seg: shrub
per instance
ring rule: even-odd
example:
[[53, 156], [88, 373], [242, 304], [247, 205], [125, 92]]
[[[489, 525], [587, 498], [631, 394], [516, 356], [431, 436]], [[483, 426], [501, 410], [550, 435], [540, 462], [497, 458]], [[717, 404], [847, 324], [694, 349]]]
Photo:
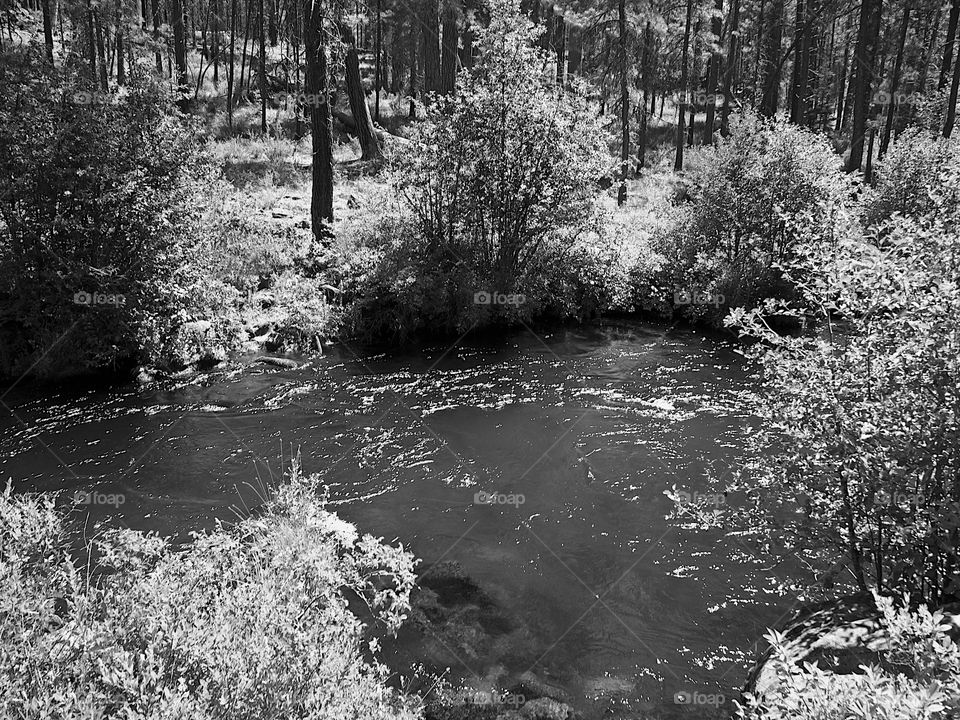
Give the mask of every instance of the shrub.
[[93, 551], [103, 559], [92, 583], [67, 550], [64, 519], [55, 511], [51, 497], [0, 495], [0, 716], [22, 718], [117, 717], [159, 720], [298, 718], [416, 718], [420, 711], [385, 685], [386, 669], [376, 661], [377, 642], [353, 605], [357, 601], [371, 619], [395, 631], [407, 611], [414, 576], [412, 556], [369, 535], [359, 537], [355, 528], [324, 509], [315, 478], [301, 477], [295, 470], [289, 484], [280, 488], [260, 516], [243, 519], [236, 526], [196, 535], [188, 546], [174, 549], [166, 539], [129, 530], [113, 530], [94, 541]]
[[[197, 202], [209, 173], [195, 132], [177, 112], [164, 85], [136, 72], [122, 92], [107, 94], [90, 92], [77, 77], [38, 59], [5, 54], [0, 69], [0, 350], [0, 375], [30, 371], [36, 375], [60, 375], [135, 364], [169, 332], [171, 319], [178, 308], [178, 291], [190, 281], [183, 274], [199, 213]], [[21, 72], [20, 61], [31, 63], [30, 72]]]
[[[378, 248], [383, 254], [384, 271], [372, 279], [368, 295], [385, 308], [396, 307], [395, 332], [424, 328], [451, 331], [475, 325], [513, 322], [552, 312], [567, 313], [566, 298], [552, 295], [569, 289], [568, 277], [584, 257], [580, 249], [595, 229], [591, 213], [596, 180], [602, 174], [606, 155], [598, 126], [580, 91], [560, 91], [543, 72], [545, 54], [534, 46], [535, 31], [514, 0], [498, 0], [491, 9], [491, 25], [479, 32], [477, 65], [462, 72], [456, 98], [438, 98], [427, 108], [427, 119], [419, 125], [411, 147], [403, 144], [390, 156], [391, 176], [401, 210], [381, 236]], [[474, 295], [487, 292], [495, 301], [478, 305]], [[513, 296], [517, 302], [496, 303], [496, 295]]]
[[935, 604], [960, 596], [958, 542], [960, 535], [960, 356], [960, 266], [960, 162], [947, 168], [942, 185], [931, 193], [933, 208], [922, 219], [897, 218], [872, 237], [844, 237], [835, 248], [822, 248], [798, 262], [805, 306], [815, 308], [824, 330], [816, 335], [788, 338], [778, 336], [766, 325], [764, 312], [785, 311], [772, 302], [764, 311], [736, 311], [727, 321], [764, 342], [753, 347], [753, 356], [761, 363], [767, 387], [755, 409], [763, 420], [756, 434], [758, 454], [741, 483], [748, 492], [748, 524], [767, 538], [805, 555], [819, 574], [841, 559], [850, 579], [863, 591], [872, 586], [885, 593], [908, 592], [919, 601]]
[[752, 306], [766, 297], [792, 297], [794, 288], [784, 277], [780, 266], [791, 262], [802, 247], [832, 242], [839, 212], [849, 188], [839, 160], [824, 138], [782, 120], [765, 120], [749, 114], [740, 121], [729, 138], [719, 141], [717, 147], [705, 149], [693, 174], [692, 202], [681, 210], [678, 222], [654, 247], [669, 260], [664, 271], [650, 279], [656, 292], [681, 290], [722, 295], [725, 301], [712, 311], [709, 304], [690, 303], [682, 309], [689, 318], [708, 315], [715, 322], [731, 307]]
[[874, 188], [868, 192], [864, 200], [863, 216], [867, 225], [875, 226], [889, 219], [895, 214], [916, 218], [928, 213], [934, 206], [932, 192], [941, 185], [957, 152], [955, 143], [933, 135], [920, 128], [909, 128], [895, 138], [884, 158], [876, 167]]

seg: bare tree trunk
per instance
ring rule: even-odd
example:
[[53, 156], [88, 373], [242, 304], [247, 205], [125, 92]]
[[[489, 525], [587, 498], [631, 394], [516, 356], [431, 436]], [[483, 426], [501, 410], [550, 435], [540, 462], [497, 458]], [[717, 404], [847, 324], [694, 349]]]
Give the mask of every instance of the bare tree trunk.
[[950, 138], [955, 121], [958, 92], [960, 89], [960, 51], [956, 55], [955, 63], [949, 96], [947, 104], [946, 115], [943, 132], [943, 137]]
[[51, 66], [54, 62], [53, 27], [51, 8], [50, 5], [50, 0], [41, 0], [42, 17], [45, 51]]
[[116, 28], [115, 35], [117, 66], [117, 81], [118, 85], [125, 85], [126, 81], [126, 74], [124, 62], [124, 48], [123, 21], [121, 9], [118, 5], [116, 10], [115, 21]]
[[[703, 132], [703, 144], [708, 145], [713, 144], [714, 129], [716, 108], [716, 99], [715, 95], [717, 87], [722, 59], [722, 54], [718, 52], [711, 52], [708, 62], [706, 88], [706, 114]], [[716, 16], [712, 19], [711, 32], [718, 47], [722, 47], [722, 27], [721, 14], [724, 0], [715, 0]]]
[[851, 148], [847, 171], [852, 172], [860, 169], [863, 157], [863, 149], [870, 110], [874, 73], [873, 69], [877, 54], [882, 7], [882, 0], [862, 0], [857, 42], [854, 52], [854, 83], [852, 87], [854, 99]]
[[440, 91], [444, 94], [452, 94], [455, 88], [457, 57], [457, 49], [459, 40], [456, 10], [452, 2], [446, 1], [444, 8], [442, 31], [441, 64], [441, 74]]
[[155, 60], [158, 74], [163, 76], [163, 57], [159, 47], [160, 39], [160, 13], [158, 4], [159, 0], [151, 0], [152, 32], [152, 36], [153, 40], [156, 45], [155, 54]]
[[440, 35], [437, 0], [430, 0], [426, 3], [422, 31], [424, 79], [424, 92], [429, 93], [441, 91], [441, 82]]
[[763, 94], [760, 109], [760, 114], [766, 117], [773, 117], [776, 113], [779, 105], [781, 64], [780, 57], [782, 38], [784, 4], [783, 0], [773, 0], [770, 10], [770, 27], [767, 39], [764, 66]]
[[376, 0], [376, 28], [375, 51], [376, 55], [375, 62], [375, 121], [380, 122], [380, 100], [382, 80], [382, 73], [381, 69], [382, 61], [382, 29], [381, 6], [381, 0]]
[[228, 126], [231, 131], [233, 130], [233, 112], [235, 69], [235, 38], [237, 7], [238, 0], [231, 0], [230, 31], [229, 62], [227, 73], [227, 104]]
[[174, 59], [176, 67], [176, 82], [178, 90], [178, 96], [182, 101], [187, 91], [187, 78], [186, 43], [184, 23], [184, 13], [182, 0], [171, 0], [170, 10], [174, 39]]
[[646, 21], [643, 39], [641, 59], [642, 87], [643, 95], [639, 110], [639, 116], [638, 143], [636, 172], [639, 176], [644, 169], [647, 139], [648, 119], [648, 111], [650, 104], [651, 76], [651, 64], [650, 60], [652, 37], [650, 21]]
[[109, 88], [104, 36], [102, 25], [98, 17], [94, 15], [95, 25], [95, 31], [97, 55], [97, 61], [99, 73], [99, 84], [102, 91], [106, 92]]
[[347, 46], [345, 58], [345, 67], [346, 83], [351, 112], [361, 149], [362, 155], [362, 160], [379, 160], [382, 156], [362, 85], [359, 66], [359, 57], [355, 38], [348, 26], [344, 24], [341, 31], [341, 36]]
[[739, 22], [740, 0], [733, 0], [730, 15], [730, 32], [729, 51], [725, 68], [723, 88], [723, 103], [721, 119], [721, 134], [724, 138], [730, 135], [729, 118], [733, 102], [733, 94], [732, 90], [734, 82], [739, 52]]
[[329, 103], [326, 48], [324, 41], [323, 16], [323, 5], [321, 0], [308, 0], [304, 21], [304, 30], [306, 57], [306, 73], [305, 92], [313, 100], [310, 104], [312, 143], [312, 172], [311, 217], [313, 234], [318, 241], [326, 245], [331, 239], [330, 224], [334, 221], [333, 205], [332, 120]]
[[566, 83], [566, 37], [567, 29], [564, 17], [560, 14], [557, 18], [556, 29], [556, 43], [555, 41], [557, 62], [556, 71], [556, 81], [558, 88], [563, 88]]
[[688, 85], [688, 57], [693, 7], [693, 0], [686, 0], [686, 18], [682, 45], [680, 86], [681, 92], [680, 104], [678, 110], [678, 119], [676, 141], [674, 171], [681, 171], [683, 167], [684, 125], [684, 119], [689, 90]]
[[627, 197], [627, 179], [629, 164], [630, 138], [630, 110], [628, 80], [629, 67], [627, 53], [627, 33], [626, 0], [619, 0], [618, 7], [618, 22], [620, 61], [621, 148], [620, 181], [618, 192], [618, 206], [624, 205]]
[[259, 0], [258, 10], [259, 12], [258, 35], [259, 47], [259, 70], [258, 74], [261, 115], [261, 132], [264, 137], [267, 133], [266, 111], [267, 99], [267, 89], [265, 63], [266, 49], [264, 6], [264, 0]]
[[219, 88], [219, 81], [220, 47], [219, 43], [220, 27], [220, 23], [219, 8], [217, 0], [212, 0], [212, 36], [211, 49], [214, 63], [212, 79], [215, 87]]
[[960, 0], [952, 0], [950, 12], [948, 18], [948, 25], [946, 33], [944, 48], [944, 53], [941, 65], [938, 86], [938, 90], [943, 90], [946, 86], [947, 81], [951, 67], [956, 33], [960, 16]]
[[892, 132], [895, 108], [897, 104], [896, 100], [899, 84], [903, 57], [911, 10], [909, 4], [905, 6], [901, 27], [893, 75], [891, 79], [890, 96], [888, 111], [878, 154], [878, 160], [882, 159], [887, 150]]

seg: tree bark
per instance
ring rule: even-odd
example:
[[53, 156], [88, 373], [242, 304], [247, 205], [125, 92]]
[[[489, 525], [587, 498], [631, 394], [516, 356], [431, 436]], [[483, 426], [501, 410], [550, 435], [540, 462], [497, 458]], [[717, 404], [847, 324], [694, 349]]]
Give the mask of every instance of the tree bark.
[[783, 0], [773, 0], [770, 10], [770, 26], [767, 38], [764, 66], [763, 94], [759, 113], [767, 118], [775, 116], [779, 105], [781, 64], [780, 57], [782, 38], [784, 4]]
[[311, 216], [313, 234], [318, 241], [328, 245], [331, 238], [330, 224], [334, 221], [333, 205], [332, 120], [329, 101], [326, 48], [323, 32], [324, 22], [322, 0], [309, 0], [304, 17], [304, 29], [306, 60], [305, 93], [314, 100], [310, 104], [312, 143], [312, 171]]
[[424, 91], [430, 93], [441, 91], [440, 46], [438, 8], [436, 0], [430, 0], [426, 4], [422, 32], [423, 47]]
[[187, 91], [187, 79], [186, 42], [184, 24], [184, 12], [182, 0], [171, 0], [170, 8], [171, 20], [174, 37], [174, 58], [176, 69], [176, 81], [178, 95], [182, 101]]
[[233, 126], [233, 107], [234, 93], [235, 71], [235, 38], [237, 7], [238, 0], [231, 0], [230, 33], [229, 60], [229, 64], [227, 72], [227, 96], [226, 100], [227, 104], [228, 126], [232, 132]]
[[151, 0], [152, 32], [152, 37], [156, 46], [155, 53], [155, 59], [158, 75], [163, 75], [163, 57], [160, 48], [160, 29], [159, 31], [160, 21], [159, 0]]
[[441, 76], [440, 91], [444, 94], [452, 94], [455, 88], [457, 65], [457, 49], [459, 42], [456, 9], [451, 0], [446, 1], [444, 8], [442, 31], [441, 66]]
[[947, 104], [946, 115], [943, 132], [943, 137], [950, 138], [955, 121], [958, 96], [958, 90], [960, 90], [960, 52], [957, 52], [956, 57], [951, 84], [951, 87]]
[[42, 17], [45, 51], [50, 64], [54, 64], [53, 24], [51, 11], [50, 0], [41, 0]]
[[740, 0], [733, 0], [730, 15], [730, 36], [728, 56], [726, 60], [723, 88], [723, 102], [720, 133], [724, 137], [728, 137], [730, 133], [729, 124], [729, 117], [732, 109], [733, 99], [732, 87], [734, 83], [739, 52], [739, 22]]
[[892, 132], [895, 108], [897, 104], [896, 100], [899, 84], [906, 38], [908, 29], [911, 9], [908, 3], [904, 10], [893, 74], [891, 81], [888, 111], [878, 154], [878, 160], [882, 159], [887, 150]]
[[117, 61], [117, 81], [118, 85], [125, 85], [126, 81], [126, 71], [124, 63], [124, 48], [123, 21], [121, 9], [118, 4], [116, 11], [115, 20], [115, 46]]
[[618, 191], [618, 206], [624, 205], [627, 197], [627, 179], [629, 163], [630, 139], [630, 126], [629, 122], [630, 112], [628, 80], [627, 33], [626, 0], [619, 0], [618, 7], [618, 22], [620, 61], [621, 141], [620, 185]]
[[266, 111], [267, 99], [267, 95], [265, 61], [266, 52], [265, 43], [266, 42], [265, 33], [264, 0], [259, 0], [258, 9], [259, 15], [258, 30], [259, 52], [259, 68], [258, 73], [261, 116], [261, 132], [264, 137], [267, 133]]
[[848, 172], [860, 170], [863, 157], [863, 149], [871, 103], [871, 97], [874, 75], [874, 65], [877, 54], [882, 7], [882, 0], [862, 0], [857, 41], [854, 53], [853, 115], [852, 136], [849, 161], [847, 167]]
[[[713, 145], [716, 105], [716, 92], [722, 58], [722, 54], [718, 52], [711, 52], [708, 62], [706, 86], [706, 114], [703, 132], [703, 145]], [[717, 13], [711, 21], [711, 32], [717, 45], [722, 47], [722, 23], [720, 16], [723, 5], [723, 0], [715, 0], [715, 9]]]
[[686, 16], [682, 46], [681, 63], [681, 78], [680, 83], [681, 93], [680, 104], [678, 108], [674, 171], [680, 172], [683, 168], [684, 127], [686, 104], [689, 90], [688, 85], [688, 56], [693, 7], [693, 0], [686, 0]]
[[951, 7], [949, 15], [944, 47], [944, 53], [941, 65], [938, 86], [938, 90], [943, 90], [946, 86], [947, 81], [951, 67], [955, 40], [958, 23], [960, 19], [960, 0], [952, 0]]
[[343, 25], [341, 36], [347, 46], [345, 58], [345, 69], [347, 92], [352, 116], [356, 126], [357, 135], [361, 148], [362, 160], [376, 160], [382, 157], [381, 149], [377, 141], [375, 130], [362, 85], [359, 66], [359, 57], [355, 39], [348, 26]]
[[380, 101], [382, 78], [381, 74], [382, 56], [382, 28], [381, 5], [381, 0], [376, 0], [376, 15], [375, 60], [375, 121], [380, 122]]

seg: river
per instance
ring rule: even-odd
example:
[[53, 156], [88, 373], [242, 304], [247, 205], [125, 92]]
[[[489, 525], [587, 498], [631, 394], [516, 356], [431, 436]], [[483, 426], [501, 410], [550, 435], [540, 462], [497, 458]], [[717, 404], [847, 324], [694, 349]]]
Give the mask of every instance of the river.
[[[677, 692], [699, 700], [705, 718], [719, 702], [724, 709], [742, 685], [755, 643], [788, 606], [752, 549], [738, 540], [666, 518], [672, 505], [662, 492], [673, 485], [692, 491], [705, 489], [706, 472], [724, 475], [740, 456], [750, 421], [747, 398], [757, 387], [735, 342], [693, 331], [633, 323], [615, 323], [428, 346], [410, 352], [342, 345], [294, 370], [252, 364], [186, 381], [117, 388], [32, 388], [20, 384], [4, 396], [0, 417], [0, 478], [11, 478], [16, 490], [92, 491], [100, 501], [87, 506], [90, 530], [115, 523], [183, 538], [189, 533], [251, 510], [288, 467], [291, 453], [300, 451], [305, 472], [323, 474], [334, 510], [365, 532], [401, 541], [428, 565], [455, 560], [508, 613], [522, 622], [526, 647], [474, 658], [409, 637], [388, 648], [387, 661], [403, 666], [420, 652], [432, 670], [450, 665], [447, 677], [476, 685], [504, 670], [517, 674], [527, 669], [565, 689], [586, 716], [642, 717], [644, 712], [691, 717], [695, 709], [675, 704]], [[496, 494], [503, 503], [477, 503], [480, 492]]]

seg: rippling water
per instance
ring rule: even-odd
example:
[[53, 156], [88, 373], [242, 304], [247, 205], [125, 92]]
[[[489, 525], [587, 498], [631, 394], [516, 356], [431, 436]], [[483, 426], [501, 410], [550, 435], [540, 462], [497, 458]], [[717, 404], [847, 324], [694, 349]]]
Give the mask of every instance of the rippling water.
[[[448, 648], [450, 677], [476, 682], [506, 664], [516, 674], [527, 668], [571, 691], [582, 709], [640, 717], [637, 713], [686, 711], [672, 703], [675, 692], [734, 694], [743, 681], [753, 645], [785, 607], [750, 548], [717, 533], [699, 533], [665, 519], [671, 505], [662, 492], [668, 487], [703, 488], [707, 471], [722, 475], [739, 456], [749, 421], [743, 402], [753, 387], [735, 345], [686, 330], [618, 323], [542, 334], [520, 333], [494, 341], [432, 346], [413, 353], [386, 353], [345, 346], [294, 371], [256, 365], [170, 386], [87, 391], [14, 389], [2, 399], [15, 414], [0, 409], [0, 478], [12, 478], [16, 490], [81, 490], [124, 495], [123, 505], [89, 505], [91, 528], [110, 522], [180, 536], [254, 507], [269, 486], [279, 481], [292, 453], [300, 450], [305, 471], [324, 474], [335, 509], [366, 532], [402, 541], [426, 563], [454, 559], [530, 631], [526, 656], [465, 657]], [[525, 496], [520, 506], [475, 504], [479, 491]], [[408, 662], [419, 650], [408, 642], [390, 650], [395, 663]]]

